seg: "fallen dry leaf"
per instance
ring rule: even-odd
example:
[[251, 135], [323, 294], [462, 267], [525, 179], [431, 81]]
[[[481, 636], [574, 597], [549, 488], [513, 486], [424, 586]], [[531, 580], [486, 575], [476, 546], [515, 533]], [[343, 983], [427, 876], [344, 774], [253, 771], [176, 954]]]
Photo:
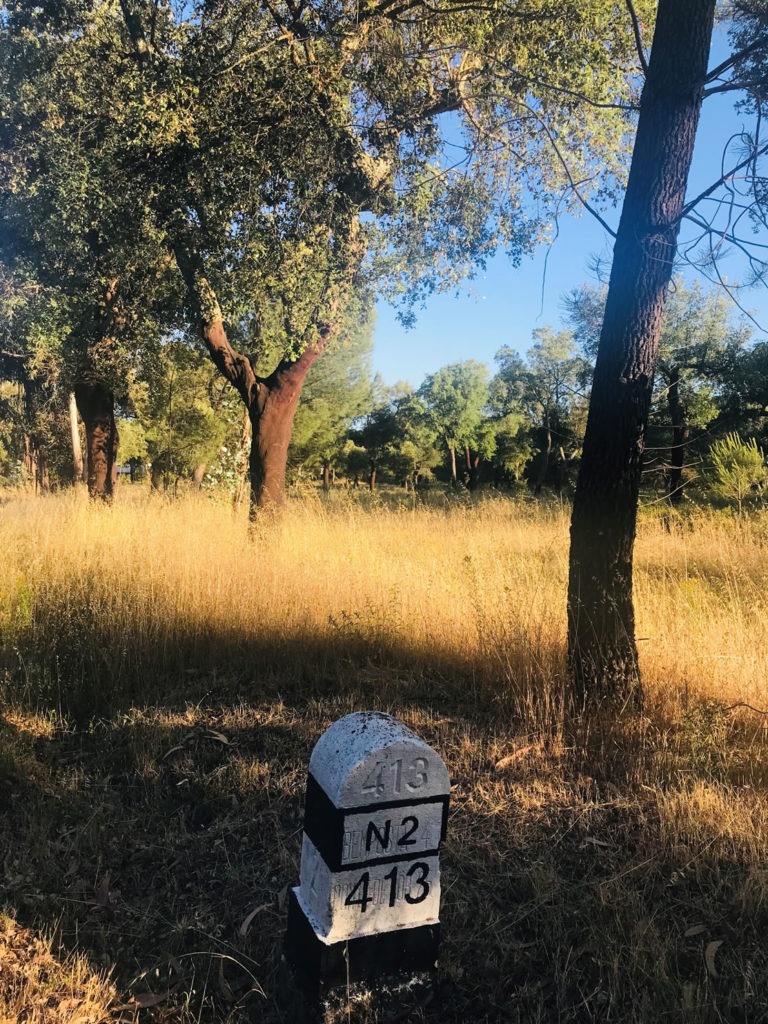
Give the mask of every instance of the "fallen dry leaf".
[[581, 845], [583, 849], [588, 844], [604, 848], [611, 848], [613, 844], [599, 839], [593, 836], [588, 836]]
[[261, 911], [269, 908], [270, 904], [268, 902], [260, 905], [250, 912], [243, 921], [239, 929], [239, 935], [245, 937], [252, 922], [255, 916]]
[[148, 991], [134, 994], [127, 1003], [115, 1008], [117, 1012], [154, 1007], [168, 1000], [177, 990], [179, 986], [175, 986], [162, 993], [155, 993]]
[[104, 909], [108, 907], [112, 901], [112, 895], [110, 889], [110, 874], [106, 873], [103, 877], [94, 890], [94, 894], [93, 898], [87, 901], [88, 905]]
[[528, 754], [536, 749], [536, 744], [531, 744], [519, 748], [510, 754], [500, 759], [495, 765], [495, 771], [499, 772], [503, 772], [523, 759]]
[[718, 951], [724, 940], [713, 940], [707, 944], [704, 955], [706, 967], [710, 975], [714, 978], [720, 977], [715, 964], [715, 958]]
[[225, 745], [230, 745], [230, 740], [226, 736], [221, 733], [214, 730], [208, 729], [206, 732], [206, 736], [219, 742]]

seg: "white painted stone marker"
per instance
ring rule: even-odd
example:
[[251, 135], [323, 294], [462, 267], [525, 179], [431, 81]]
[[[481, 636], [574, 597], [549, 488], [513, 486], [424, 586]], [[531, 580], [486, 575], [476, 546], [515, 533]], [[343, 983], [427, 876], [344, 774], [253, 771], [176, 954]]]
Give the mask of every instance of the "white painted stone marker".
[[291, 891], [286, 949], [289, 961], [307, 976], [311, 988], [350, 978], [372, 980], [378, 974], [432, 970], [436, 963], [439, 934], [440, 875], [438, 849], [445, 834], [450, 786], [446, 765], [435, 751], [394, 717], [375, 712], [357, 712], [340, 719], [321, 736], [310, 758], [299, 886]]

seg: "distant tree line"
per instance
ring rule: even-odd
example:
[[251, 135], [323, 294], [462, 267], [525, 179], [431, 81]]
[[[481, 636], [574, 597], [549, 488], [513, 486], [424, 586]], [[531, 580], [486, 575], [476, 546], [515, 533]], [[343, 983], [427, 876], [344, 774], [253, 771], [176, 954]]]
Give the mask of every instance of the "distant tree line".
[[[297, 409], [287, 460], [288, 484], [375, 489], [383, 484], [413, 492], [437, 487], [472, 492], [485, 489], [571, 499], [580, 460], [605, 289], [585, 285], [564, 298], [566, 329], [538, 328], [525, 355], [505, 346], [496, 354], [496, 373], [472, 358], [441, 367], [415, 390], [403, 381], [389, 388], [370, 370], [374, 322], [370, 314], [309, 371]], [[688, 498], [729, 504], [741, 511], [762, 502], [768, 476], [764, 453], [768, 445], [768, 341], [755, 339], [751, 326], [722, 292], [678, 279], [668, 301], [660, 338], [658, 369], [651, 405], [642, 491], [645, 500], [679, 508]], [[202, 488], [228, 490], [239, 505], [246, 490], [251, 429], [232, 392], [194, 343], [173, 335], [147, 348], [140, 373], [134, 381], [130, 414], [117, 417], [120, 441], [118, 466], [126, 478], [167, 494]], [[0, 409], [0, 480], [6, 484], [27, 484], [40, 490], [65, 486], [82, 478], [87, 459], [82, 427], [66, 395], [25, 408], [25, 390], [6, 379]]]

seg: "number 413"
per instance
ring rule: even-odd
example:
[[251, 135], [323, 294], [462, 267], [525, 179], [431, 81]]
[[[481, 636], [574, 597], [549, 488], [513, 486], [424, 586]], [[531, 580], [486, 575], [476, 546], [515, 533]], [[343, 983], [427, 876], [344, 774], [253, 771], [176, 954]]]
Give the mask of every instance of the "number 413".
[[[423, 902], [429, 894], [430, 886], [428, 881], [429, 867], [426, 863], [418, 862], [413, 864], [405, 874], [405, 878], [412, 880], [413, 884], [418, 887], [417, 892], [406, 891], [403, 895], [407, 904], [414, 905]], [[369, 904], [374, 901], [374, 896], [369, 895], [370, 881], [370, 873], [365, 871], [350, 892], [345, 900], [345, 906], [360, 906], [360, 913], [365, 913]], [[390, 881], [388, 907], [394, 907], [397, 899], [398, 865], [395, 865], [381, 880]]]

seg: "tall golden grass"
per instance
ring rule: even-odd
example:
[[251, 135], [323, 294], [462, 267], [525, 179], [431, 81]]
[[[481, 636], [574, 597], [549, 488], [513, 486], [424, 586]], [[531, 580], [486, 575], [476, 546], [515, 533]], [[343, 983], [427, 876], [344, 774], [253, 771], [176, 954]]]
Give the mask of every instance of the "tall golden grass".
[[[472, 680], [488, 698], [510, 704], [553, 703], [563, 683], [568, 526], [566, 511], [499, 499], [472, 504], [444, 503], [440, 507], [317, 497], [292, 503], [278, 520], [267, 517], [250, 531], [245, 516], [207, 499], [153, 500], [138, 488], [109, 509], [90, 505], [81, 493], [5, 502], [0, 517], [0, 626], [5, 642], [6, 666], [28, 693], [68, 705], [81, 691], [89, 697], [137, 696], [156, 686], [158, 678], [215, 670], [252, 674], [286, 664], [311, 677], [351, 653]], [[700, 697], [768, 706], [768, 515], [738, 519], [703, 513], [670, 529], [663, 517], [641, 519], [636, 552], [637, 632], [646, 687], [653, 704], [674, 715]]]
[[[280, 962], [286, 888], [297, 880], [306, 761], [320, 731], [348, 711], [372, 706], [398, 715], [443, 754], [454, 782], [444, 855], [443, 952], [434, 1006], [403, 1019], [458, 1022], [707, 1021], [768, 1019], [768, 715], [768, 514], [743, 518], [705, 511], [673, 521], [651, 509], [641, 514], [636, 552], [637, 631], [648, 702], [643, 716], [575, 722], [564, 711], [568, 510], [524, 500], [435, 498], [427, 505], [394, 495], [310, 495], [250, 528], [245, 515], [206, 497], [164, 499], [125, 487], [112, 508], [94, 507], [81, 493], [9, 498], [0, 508], [0, 856], [6, 873], [1, 895], [16, 960], [30, 950], [25, 977], [0, 970], [0, 1022], [28, 1011], [21, 1003], [61, 1006], [60, 979], [46, 991], [47, 954], [32, 933], [56, 934], [58, 962], [78, 965], [74, 1006], [101, 999], [94, 1021], [154, 1005], [169, 1023], [295, 1020]], [[385, 1021], [387, 1014], [361, 1005], [326, 1017], [333, 1024]]]

